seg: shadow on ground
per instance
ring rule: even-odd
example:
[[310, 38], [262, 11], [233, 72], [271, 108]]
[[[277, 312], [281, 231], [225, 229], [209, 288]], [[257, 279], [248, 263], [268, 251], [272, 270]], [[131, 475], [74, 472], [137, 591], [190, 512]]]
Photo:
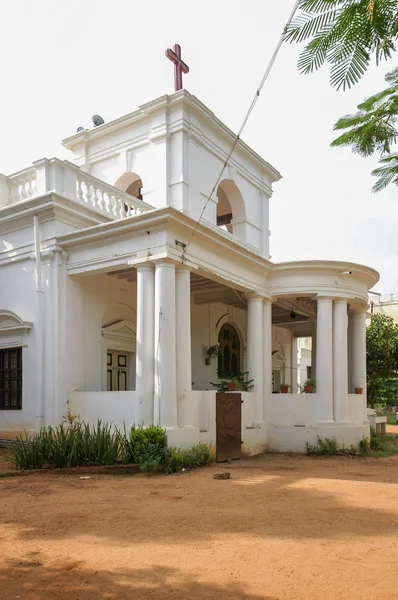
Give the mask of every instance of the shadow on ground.
[[55, 566], [45, 566], [37, 555], [33, 560], [14, 562], [0, 568], [0, 586], [2, 598], [20, 598], [26, 600], [96, 600], [100, 599], [119, 600], [187, 600], [191, 598], [198, 600], [278, 600], [276, 598], [265, 595], [252, 595], [246, 592], [243, 586], [232, 582], [227, 587], [200, 582], [199, 577], [190, 576], [177, 569], [171, 569], [160, 566], [144, 569], [116, 571], [96, 571], [88, 568], [82, 563], [66, 563]]

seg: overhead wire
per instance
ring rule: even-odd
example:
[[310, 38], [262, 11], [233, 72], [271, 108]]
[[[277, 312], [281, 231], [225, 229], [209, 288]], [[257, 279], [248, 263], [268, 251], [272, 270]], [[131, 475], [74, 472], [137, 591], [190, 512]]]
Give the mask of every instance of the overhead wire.
[[191, 239], [184, 248], [182, 254], [182, 261], [185, 262], [185, 255], [189, 245], [196, 233], [207, 207], [219, 185], [225, 170], [239, 141], [249, 119], [252, 113], [264, 86], [274, 65], [282, 45], [284, 41], [286, 28], [289, 26], [295, 15], [300, 3], [303, 0], [296, 0], [273, 53], [258, 87], [257, 88], [252, 101], [243, 121], [236, 135], [232, 146], [224, 162], [220, 173], [214, 185], [210, 194], [207, 198], [195, 227], [192, 233]]

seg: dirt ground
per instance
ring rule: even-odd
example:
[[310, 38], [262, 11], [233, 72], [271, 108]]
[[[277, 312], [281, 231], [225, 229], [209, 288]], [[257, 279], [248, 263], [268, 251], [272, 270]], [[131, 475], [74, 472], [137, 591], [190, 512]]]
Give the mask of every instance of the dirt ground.
[[[48, 600], [52, 599], [83, 600], [111, 599], [170, 600], [369, 600], [398, 598], [397, 579], [398, 549], [398, 456], [380, 459], [318, 458], [267, 455], [260, 459], [208, 467], [194, 472], [170, 476], [98, 476], [83, 480], [78, 476], [44, 474], [0, 479], [0, 596], [2, 600]], [[231, 480], [214, 480], [213, 473], [231, 470]]]

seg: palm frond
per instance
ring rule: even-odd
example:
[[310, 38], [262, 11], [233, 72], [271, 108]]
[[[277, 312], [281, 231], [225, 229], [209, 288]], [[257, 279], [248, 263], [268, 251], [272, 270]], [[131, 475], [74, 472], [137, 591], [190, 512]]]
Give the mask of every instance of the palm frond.
[[395, 49], [395, 44], [398, 34], [398, 0], [304, 0], [299, 5], [300, 13], [285, 30], [285, 41], [300, 43], [309, 40], [300, 54], [298, 66], [301, 73], [311, 73], [327, 63], [331, 64], [331, 86], [343, 90], [356, 84], [368, 68], [372, 54], [378, 62], [383, 59], [389, 59]]

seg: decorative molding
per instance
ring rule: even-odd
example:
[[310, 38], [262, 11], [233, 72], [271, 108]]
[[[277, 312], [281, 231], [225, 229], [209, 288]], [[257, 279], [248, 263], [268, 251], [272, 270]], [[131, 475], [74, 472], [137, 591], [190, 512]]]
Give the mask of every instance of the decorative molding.
[[23, 321], [20, 317], [11, 311], [3, 309], [0, 312], [0, 337], [6, 336], [17, 335], [23, 335], [29, 332], [33, 325], [31, 322], [27, 322]]

